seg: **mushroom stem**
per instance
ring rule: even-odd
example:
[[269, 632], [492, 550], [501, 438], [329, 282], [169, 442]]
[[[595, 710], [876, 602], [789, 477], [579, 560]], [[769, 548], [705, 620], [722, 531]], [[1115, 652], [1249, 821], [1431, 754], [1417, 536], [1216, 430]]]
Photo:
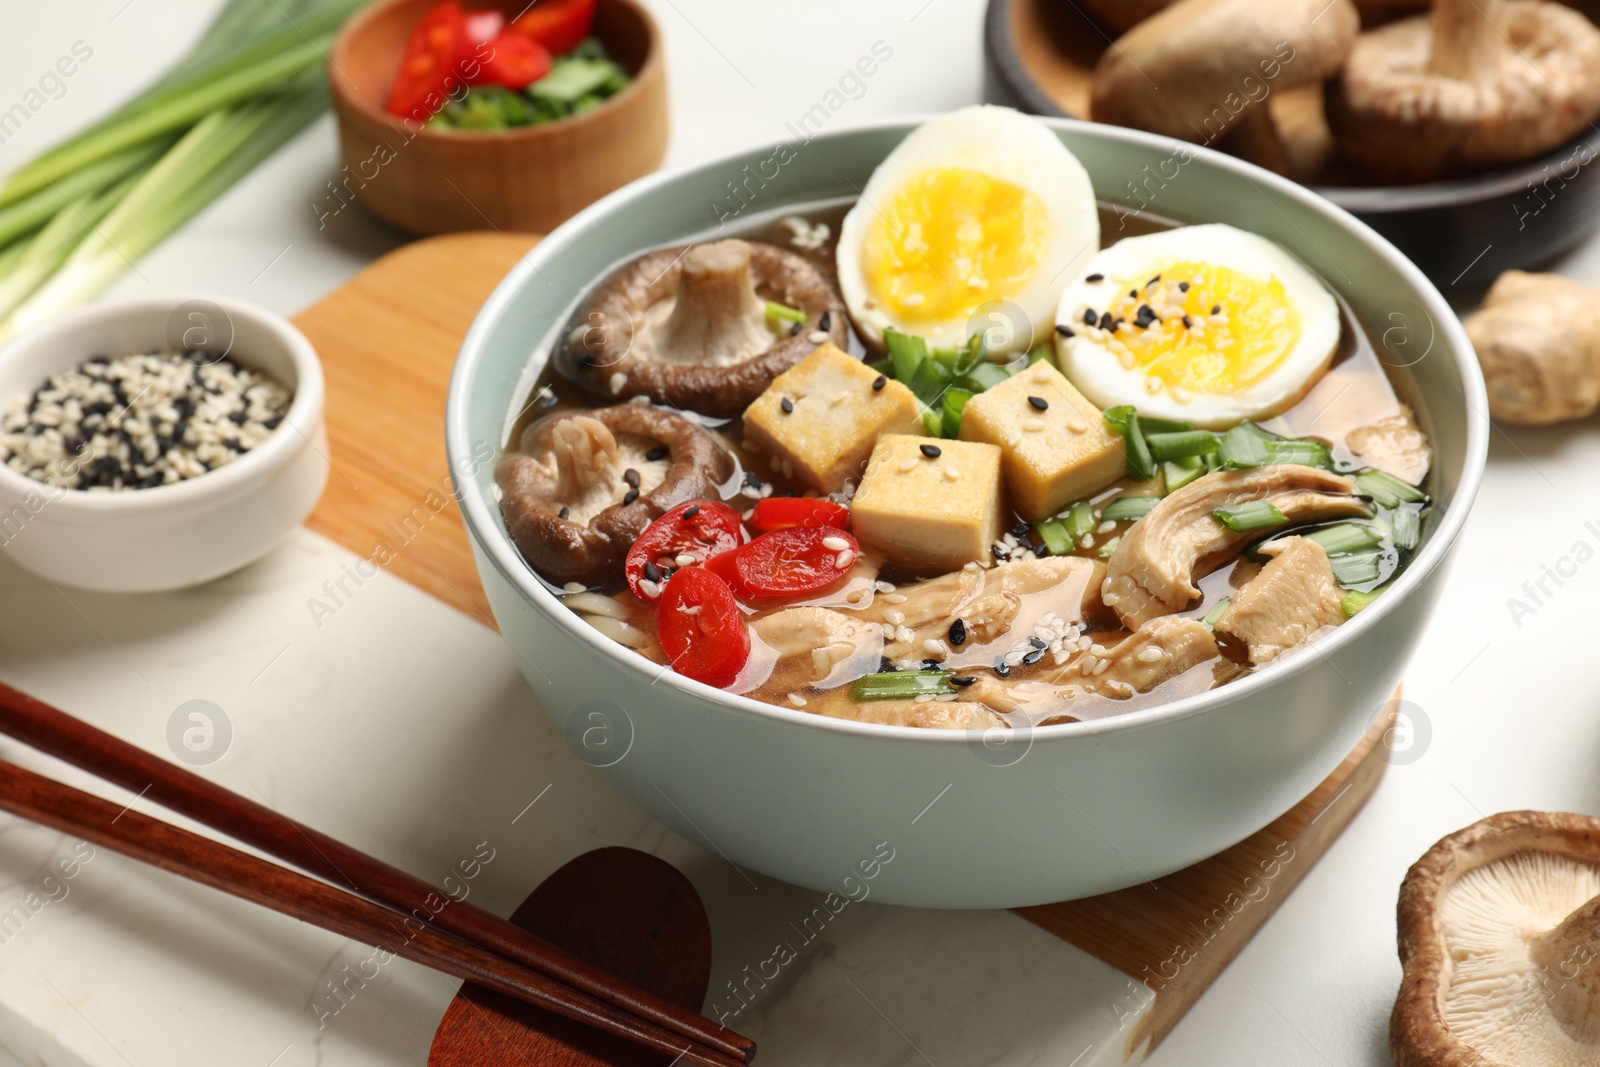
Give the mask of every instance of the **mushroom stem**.
[[684, 254], [675, 303], [663, 328], [664, 341], [656, 346], [660, 359], [696, 362], [735, 362], [771, 346], [774, 338], [765, 323], [765, 305], [754, 289], [751, 268], [751, 248], [746, 242], [734, 239], [695, 246]]
[[1600, 1041], [1600, 957], [1600, 896], [1578, 907], [1557, 926], [1534, 940], [1530, 946], [1530, 957], [1545, 971], [1544, 984], [1550, 1010], [1562, 1027], [1576, 1040], [1592, 1044]]
[[1245, 160], [1278, 174], [1288, 174], [1290, 170], [1288, 156], [1266, 98], [1248, 105], [1228, 133], [1227, 146]]
[[552, 434], [551, 447], [558, 473], [556, 495], [558, 499], [578, 499], [597, 481], [619, 466], [617, 441], [608, 426], [589, 416], [578, 416], [559, 423]]
[[1427, 68], [1429, 73], [1462, 81], [1473, 81], [1490, 73], [1502, 58], [1506, 45], [1497, 21], [1501, 0], [1435, 0], [1431, 16], [1432, 42]]

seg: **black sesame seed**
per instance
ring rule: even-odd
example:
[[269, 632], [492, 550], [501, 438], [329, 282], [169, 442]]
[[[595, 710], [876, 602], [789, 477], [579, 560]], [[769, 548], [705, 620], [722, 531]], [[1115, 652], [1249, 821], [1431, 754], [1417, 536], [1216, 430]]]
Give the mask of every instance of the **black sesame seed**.
[[1047, 644], [1043, 640], [1036, 636], [1030, 636], [1027, 641], [1035, 650], [1043, 650], [1047, 648]]
[[976, 681], [976, 677], [968, 675], [951, 676], [948, 680], [949, 684], [956, 687], [967, 687], [973, 685]]
[[898, 672], [898, 668], [886, 657], [880, 657], [880, 663], [877, 673], [894, 673]]
[[1083, 320], [1086, 325], [1095, 326], [1098, 320], [1096, 313], [1091, 308], [1083, 313]]
[[887, 376], [883, 374], [879, 374], [872, 383], [872, 387], [873, 391], [881, 391], [885, 386], [887, 382]]
[[1006, 663], [1003, 656], [997, 656], [994, 662], [994, 670], [996, 675], [1001, 678], [1008, 677], [1011, 671], [1010, 666]]
[[1029, 404], [1036, 410], [1042, 412], [1047, 410], [1049, 406], [1048, 399], [1034, 395], [1030, 395], [1027, 399]]
[[1020, 538], [1030, 533], [1031, 527], [1028, 523], [1018, 522], [1011, 527], [1010, 532], [1013, 535]]
[[750, 488], [755, 489], [760, 489], [762, 485], [762, 481], [757, 475], [752, 472], [747, 472], [744, 479], [744, 484]]
[[1063, 337], [1071, 338], [1076, 335], [1070, 326], [1063, 324], [1058, 324], [1055, 328], [1057, 334]]
[[243, 425], [247, 420], [248, 416], [246, 411], [242, 409], [236, 409], [227, 415], [228, 420], [238, 425]]
[[640, 494], [638, 489], [630, 489], [622, 498], [623, 506], [630, 505], [636, 501]]
[[643, 568], [643, 573], [645, 578], [653, 582], [659, 582], [661, 578], [660, 570], [652, 561], [645, 561]]
[[1045, 649], [1037, 649], [1023, 656], [1021, 662], [1025, 665], [1033, 665], [1040, 661], [1045, 653]]
[[701, 509], [699, 505], [693, 505], [683, 511], [681, 518], [686, 519], [691, 519], [698, 515]]
[[953, 646], [959, 646], [965, 643], [967, 639], [967, 632], [964, 620], [958, 618], [951, 623], [948, 630], [948, 635], [950, 642]]
[[930, 669], [935, 670], [939, 669], [941, 665], [937, 659], [926, 658], [921, 661], [924, 669]]
[[1009, 558], [1009, 554], [1002, 545], [998, 543], [993, 543], [990, 548], [991, 554], [998, 562], [1006, 562]]
[[825, 332], [831, 330], [831, 311], [825, 310], [819, 318], [818, 327], [820, 330]]
[[923, 444], [919, 446], [922, 454], [927, 458], [932, 459], [940, 458], [942, 451], [939, 446], [928, 444]]
[[1141, 304], [1138, 309], [1135, 320], [1135, 325], [1140, 328], [1146, 329], [1158, 321], [1157, 317], [1153, 309], [1149, 305]]
[[558, 518], [565, 520], [570, 517], [570, 507], [563, 506], [558, 513]]
[[1114, 319], [1110, 327], [1110, 329], [1114, 332], [1119, 329], [1125, 320], [1119, 316], [1118, 318]]
[[658, 461], [665, 458], [670, 454], [670, 450], [665, 446], [658, 446], [645, 453], [645, 459], [648, 461]]
[[1178, 283], [1178, 288], [1180, 292], [1187, 292], [1190, 287], [1190, 283], [1186, 281]]
[[638, 471], [633, 468], [627, 468], [623, 474], [623, 480], [631, 487], [636, 489], [640, 487], [641, 479]]
[[1222, 310], [1222, 306], [1219, 304], [1217, 304], [1212, 307], [1210, 314], [1215, 315], [1220, 314]]
[[1185, 328], [1189, 328], [1192, 327], [1192, 318], [1186, 313], [1182, 318], [1182, 322]]
[[802, 331], [804, 327], [803, 323], [796, 322], [791, 327], [789, 332], [791, 336], [798, 336]]
[[791, 398], [783, 397], [780, 403], [781, 410], [786, 414], [791, 414], [795, 407]]
[[1146, 284], [1146, 288], [1150, 287], [1158, 283], [1161, 279], [1161, 275], [1157, 274], [1149, 279]]
[[1100, 273], [1093, 273], [1086, 276], [1085, 281], [1089, 283], [1096, 283], [1102, 281], [1104, 277], [1104, 275]]
[[1103, 330], [1112, 330], [1113, 319], [1109, 311], [1101, 312], [1098, 323], [1099, 328]]

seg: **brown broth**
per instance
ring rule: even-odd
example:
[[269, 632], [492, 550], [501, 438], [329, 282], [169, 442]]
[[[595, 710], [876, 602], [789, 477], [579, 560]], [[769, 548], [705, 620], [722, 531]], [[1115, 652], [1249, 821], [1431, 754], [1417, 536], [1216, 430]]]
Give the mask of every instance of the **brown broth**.
[[[1427, 434], [1426, 411], [1414, 402], [1415, 390], [1402, 371], [1385, 367], [1368, 327], [1337, 293], [1341, 317], [1341, 344], [1328, 371], [1294, 407], [1264, 425], [1287, 436], [1320, 438], [1329, 444], [1340, 467], [1358, 465], [1344, 444], [1346, 433], [1398, 412], [1403, 395]], [[1071, 708], [1030, 708], [1027, 713], [1004, 716], [1014, 724], [1098, 718], [1168, 702], [1209, 689], [1251, 672], [1250, 666], [1219, 656], [1142, 694], [1123, 699], [1095, 697], [1072, 703]], [[584, 394], [560, 374], [559, 365], [573, 356], [567, 341], [580, 322], [587, 295], [572, 318], [556, 336], [552, 355], [526, 396], [531, 397], [514, 423], [506, 448], [514, 451], [528, 425], [555, 412], [592, 406]], [[808, 258], [833, 280], [835, 243], [840, 223], [853, 202], [837, 201], [786, 212], [829, 227], [829, 239], [817, 250], [795, 246], [792, 232], [774, 217], [728, 228], [717, 235], [770, 242]], [[1200, 602], [1178, 615], [1201, 618], [1222, 598], [1235, 592], [1260, 566], [1248, 553], [1238, 561], [1196, 581], [1203, 593]], [[767, 468], [741, 446], [739, 420], [707, 420], [708, 428], [739, 462], [742, 471], [758, 472], [776, 495], [801, 495], [802, 489]], [[639, 633], [635, 648], [655, 662], [666, 663], [654, 633], [654, 610], [626, 593], [597, 588], [617, 605], [616, 613]], [[874, 577], [897, 581], [912, 577], [886, 569], [877, 574], [878, 561], [865, 551], [849, 582], [805, 604], [849, 609], [861, 607], [845, 598], [872, 587]], [[1123, 238], [1173, 228], [1184, 223], [1143, 215], [1130, 219], [1112, 205], [1100, 205], [1102, 247]], [[778, 706], [793, 707], [788, 688], [773, 688], [760, 677], [763, 660], [773, 658], [757, 638], [751, 666], [734, 689]], [[824, 691], [807, 688], [805, 710], [850, 718], [848, 685]], [[1014, 637], [986, 645], [974, 644], [941, 665], [959, 668], [988, 666]], [[1092, 542], [1072, 553], [1093, 559], [1105, 544], [1125, 532], [1132, 522], [1119, 522], [1113, 530], [1093, 533]], [[1080, 620], [1085, 634], [1106, 636], [1108, 646], [1127, 634], [1100, 616]], [[1129, 490], [1148, 492], [1149, 488], [1124, 478], [1091, 498], [1098, 504]], [[848, 350], [859, 357], [875, 358], [851, 326]], [[1390, 579], [1404, 563], [1390, 552], [1377, 586]], [[797, 604], [788, 603], [750, 612], [751, 622]], [[1019, 623], [1040, 613], [1034, 607], [1018, 613]], [[590, 288], [590, 293], [607, 279], [601, 277]]]

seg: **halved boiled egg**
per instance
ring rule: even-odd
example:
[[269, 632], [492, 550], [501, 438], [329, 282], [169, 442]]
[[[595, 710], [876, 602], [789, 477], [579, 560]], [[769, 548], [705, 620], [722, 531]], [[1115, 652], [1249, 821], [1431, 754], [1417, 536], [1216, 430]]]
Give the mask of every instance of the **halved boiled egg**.
[[1046, 125], [1010, 109], [980, 105], [945, 114], [916, 129], [879, 164], [841, 226], [836, 256], [841, 292], [860, 334], [881, 349], [885, 328], [916, 335], [939, 347], [960, 347], [972, 333], [983, 332], [990, 352], [1021, 351], [1049, 337], [1060, 287], [1093, 254], [1099, 243], [1099, 220], [1093, 189], [1082, 165]]
[[1327, 369], [1340, 341], [1340, 307], [1320, 281], [1294, 257], [1271, 241], [1222, 223], [1183, 227], [1125, 239], [1097, 253], [1065, 289], [1057, 312], [1058, 358], [1064, 373], [1084, 395], [1103, 408], [1131, 404], [1143, 415], [1189, 421], [1199, 428], [1220, 429], [1282, 413], [1303, 397]]

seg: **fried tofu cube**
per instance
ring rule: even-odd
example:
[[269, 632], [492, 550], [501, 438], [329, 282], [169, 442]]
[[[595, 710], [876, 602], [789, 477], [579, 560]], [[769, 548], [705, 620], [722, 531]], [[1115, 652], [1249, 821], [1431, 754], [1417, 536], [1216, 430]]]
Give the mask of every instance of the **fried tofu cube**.
[[851, 505], [851, 528], [862, 544], [883, 552], [893, 564], [920, 574], [943, 573], [958, 569], [966, 562], [987, 560], [991, 546], [1001, 535], [1005, 526], [1000, 479], [1001, 448], [985, 443], [934, 439], [922, 436], [888, 434], [880, 437]]
[[769, 388], [748, 407], [744, 416], [744, 441], [747, 447], [767, 457], [771, 468], [818, 492], [836, 492], [850, 479], [859, 478], [881, 434], [919, 432], [922, 426], [920, 407], [911, 389], [899, 382], [887, 379], [875, 390], [878, 372], [831, 344], [822, 344], [799, 363], [775, 378]]
[[1041, 361], [969, 400], [963, 412], [960, 436], [964, 440], [987, 442], [1001, 447], [1006, 486], [1015, 509], [1024, 518], [1034, 522], [1055, 515], [1067, 505], [1105, 488], [1124, 474], [1125, 462], [1122, 437], [1105, 423], [1101, 410], [1086, 398], [1048, 361]]

